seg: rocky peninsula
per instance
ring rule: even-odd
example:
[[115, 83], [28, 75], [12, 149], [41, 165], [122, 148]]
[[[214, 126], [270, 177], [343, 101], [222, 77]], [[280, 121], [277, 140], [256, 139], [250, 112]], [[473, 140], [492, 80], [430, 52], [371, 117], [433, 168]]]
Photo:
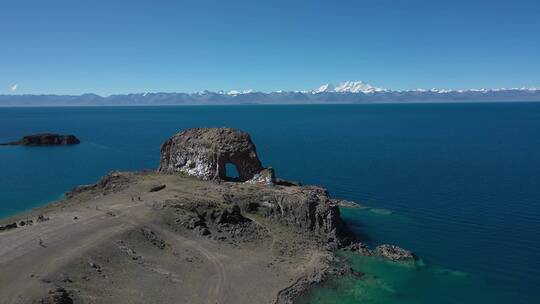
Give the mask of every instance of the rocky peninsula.
[[26, 136], [19, 140], [11, 142], [4, 143], [0, 143], [0, 145], [8, 145], [31, 146], [35, 146], [58, 145], [73, 145], [81, 143], [79, 139], [73, 135], [64, 135], [49, 133], [45, 133], [41, 134], [37, 134]]
[[[332, 199], [326, 189], [316, 186], [304, 186], [276, 178], [273, 169], [263, 167], [250, 136], [242, 131], [226, 128], [188, 129], [174, 136], [162, 145], [159, 170], [155, 171], [133, 172], [111, 172], [95, 184], [79, 186], [66, 194], [63, 200], [0, 222], [0, 303], [291, 303], [309, 288], [330, 276], [351, 273], [350, 269], [337, 263], [333, 251], [342, 248], [372, 254], [379, 253], [400, 261], [401, 248], [387, 247], [371, 250], [358, 243], [340, 216], [339, 201]], [[237, 167], [238, 178], [229, 178], [225, 169], [229, 163]]]

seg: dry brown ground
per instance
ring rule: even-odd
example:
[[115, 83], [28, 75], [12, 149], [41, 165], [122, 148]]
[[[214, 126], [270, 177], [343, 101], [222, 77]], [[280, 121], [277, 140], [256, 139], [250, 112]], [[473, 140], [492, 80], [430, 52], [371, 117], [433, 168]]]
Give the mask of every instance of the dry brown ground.
[[[69, 292], [76, 303], [274, 303], [278, 291], [290, 285], [302, 275], [320, 268], [327, 253], [305, 244], [301, 234], [258, 217], [251, 216], [253, 223], [261, 227], [262, 237], [252, 242], [218, 240], [198, 235], [194, 231], [171, 226], [164, 209], [158, 207], [168, 200], [222, 199], [223, 186], [178, 176], [144, 174], [138, 176], [123, 189], [106, 195], [93, 193], [56, 203], [20, 216], [34, 219], [33, 225], [0, 232], [0, 303], [39, 303], [50, 291], [60, 287]], [[166, 188], [158, 192], [147, 192], [155, 184], [167, 184]], [[51, 219], [42, 223], [34, 223], [39, 213]]]

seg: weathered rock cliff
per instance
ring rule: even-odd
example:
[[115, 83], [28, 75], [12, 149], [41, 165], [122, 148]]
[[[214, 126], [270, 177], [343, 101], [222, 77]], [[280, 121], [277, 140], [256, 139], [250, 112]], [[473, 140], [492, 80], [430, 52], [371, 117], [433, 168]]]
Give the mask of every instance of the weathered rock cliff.
[[225, 163], [233, 163], [237, 167], [240, 181], [244, 181], [248, 184], [261, 185], [250, 187], [241, 183], [234, 183], [228, 189], [227, 198], [230, 202], [238, 205], [243, 212], [258, 213], [286, 225], [298, 227], [322, 236], [332, 246], [338, 246], [350, 242], [351, 236], [340, 216], [338, 205], [331, 200], [326, 189], [312, 186], [293, 186], [289, 183], [282, 183], [274, 186], [276, 180], [273, 168], [263, 168], [257, 155], [255, 146], [247, 133], [238, 130], [227, 128], [200, 128], [181, 131], [163, 144], [161, 148], [161, 160], [159, 171], [168, 173], [181, 172], [205, 180], [226, 180]]
[[289, 226], [293, 226], [315, 234], [321, 237], [321, 241], [333, 248], [347, 244], [355, 239], [340, 216], [340, 211], [338, 205], [332, 201], [326, 189], [314, 186], [284, 186], [266, 187], [260, 186], [247, 188], [247, 184], [231, 192], [234, 196], [230, 200], [239, 205], [242, 211], [249, 213], [255, 213], [273, 220], [281, 224]]
[[251, 140], [249, 134], [241, 131], [229, 128], [195, 128], [182, 131], [166, 141], [161, 147], [161, 154], [159, 171], [165, 173], [181, 172], [205, 180], [227, 179], [226, 164], [230, 163], [236, 166], [239, 176], [239, 181], [246, 181], [252, 178], [263, 169], [260, 161], [257, 155], [255, 146]]

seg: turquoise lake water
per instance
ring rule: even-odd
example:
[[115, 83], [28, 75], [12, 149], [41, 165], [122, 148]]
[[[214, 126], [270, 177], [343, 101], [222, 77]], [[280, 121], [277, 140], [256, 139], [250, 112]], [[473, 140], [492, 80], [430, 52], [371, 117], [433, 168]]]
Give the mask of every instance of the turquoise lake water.
[[394, 243], [414, 251], [423, 259], [418, 267], [406, 267], [368, 258], [344, 255], [356, 269], [366, 274], [359, 278], [344, 278], [329, 282], [306, 297], [303, 302], [314, 303], [539, 303], [540, 269], [540, 103], [495, 103], [491, 104], [446, 104], [294, 106], [131, 107], [91, 108], [0, 108], [0, 142], [14, 140], [25, 135], [40, 132], [74, 133], [83, 143], [70, 147], [0, 147], [0, 218], [25, 210], [55, 199], [74, 186], [95, 181], [110, 170], [132, 170], [158, 167], [160, 143], [178, 131], [190, 127], [230, 126], [250, 132], [264, 164], [275, 168], [279, 177], [326, 186], [335, 197], [357, 201], [370, 208], [359, 210], [344, 210], [343, 215], [357, 234], [370, 244]]

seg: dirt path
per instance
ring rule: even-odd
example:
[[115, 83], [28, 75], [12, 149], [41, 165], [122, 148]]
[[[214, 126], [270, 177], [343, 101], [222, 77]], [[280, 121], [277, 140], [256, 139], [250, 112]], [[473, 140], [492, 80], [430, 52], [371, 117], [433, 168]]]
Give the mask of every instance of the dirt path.
[[129, 208], [145, 206], [144, 199], [142, 202], [128, 205], [122, 204], [115, 204], [106, 209], [102, 209], [105, 214], [108, 212], [117, 212], [122, 209], [122, 214], [119, 218], [122, 222], [127, 223], [133, 226], [146, 226], [169, 240], [173, 240], [172, 244], [183, 247], [187, 247], [195, 250], [203, 256], [213, 265], [217, 277], [212, 287], [208, 289], [207, 303], [212, 304], [219, 304], [223, 303], [225, 296], [226, 273], [224, 265], [219, 258], [207, 249], [200, 245], [198, 241], [191, 240], [169, 230], [163, 228], [155, 224], [149, 224], [142, 219], [141, 215], [136, 212], [130, 212]]
[[225, 289], [224, 287], [227, 283], [225, 267], [218, 257], [203, 247], [195, 241], [185, 238], [179, 235], [167, 230], [163, 229], [156, 225], [149, 225], [150, 228], [164, 236], [168, 239], [172, 239], [183, 246], [187, 246], [191, 247], [199, 252], [212, 264], [216, 271], [217, 278], [216, 281], [210, 289], [209, 287], [208, 304], [219, 304], [224, 302], [225, 298]]

